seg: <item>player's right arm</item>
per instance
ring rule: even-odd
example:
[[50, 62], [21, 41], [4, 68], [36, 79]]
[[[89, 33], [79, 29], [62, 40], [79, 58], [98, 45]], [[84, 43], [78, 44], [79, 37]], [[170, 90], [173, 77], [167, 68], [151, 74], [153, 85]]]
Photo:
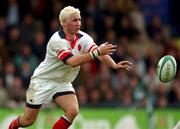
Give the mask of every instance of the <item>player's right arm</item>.
[[74, 67], [88, 62], [95, 58], [99, 57], [97, 56], [107, 55], [111, 54], [115, 51], [116, 45], [113, 45], [106, 42], [107, 43], [105, 43], [97, 48], [96, 50], [88, 52], [88, 53], [78, 55], [74, 55], [67, 59], [65, 62], [67, 65]]

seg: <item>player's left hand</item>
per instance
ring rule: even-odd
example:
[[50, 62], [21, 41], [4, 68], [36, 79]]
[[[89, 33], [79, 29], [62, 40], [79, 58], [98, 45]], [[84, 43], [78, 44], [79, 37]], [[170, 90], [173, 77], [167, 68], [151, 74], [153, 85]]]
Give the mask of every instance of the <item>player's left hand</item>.
[[132, 69], [132, 63], [131, 63], [128, 61], [121, 61], [121, 62], [114, 64], [113, 68], [116, 69], [125, 69], [129, 71]]

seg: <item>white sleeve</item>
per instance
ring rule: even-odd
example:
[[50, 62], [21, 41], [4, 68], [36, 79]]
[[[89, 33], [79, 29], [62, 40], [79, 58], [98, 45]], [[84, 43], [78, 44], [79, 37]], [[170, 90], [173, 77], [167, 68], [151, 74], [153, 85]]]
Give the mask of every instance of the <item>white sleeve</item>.
[[50, 53], [54, 56], [58, 58], [58, 59], [63, 61], [64, 63], [69, 57], [73, 56], [72, 52], [67, 48], [65, 42], [61, 42], [53, 41], [52, 43], [51, 41], [49, 48], [50, 46]]
[[86, 53], [91, 51], [97, 49], [98, 46], [94, 43], [94, 41], [89, 35], [85, 35], [84, 38], [83, 42], [84, 40], [84, 52]]

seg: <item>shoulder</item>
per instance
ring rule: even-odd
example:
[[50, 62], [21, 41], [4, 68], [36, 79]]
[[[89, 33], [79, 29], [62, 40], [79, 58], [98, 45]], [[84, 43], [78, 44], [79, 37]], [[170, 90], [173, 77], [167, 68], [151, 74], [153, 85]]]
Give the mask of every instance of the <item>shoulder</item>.
[[58, 32], [58, 31], [54, 33], [51, 37], [48, 43], [51, 47], [54, 46], [54, 47], [59, 46], [64, 46], [64, 45], [66, 42], [66, 40], [60, 37], [60, 36]]
[[83, 37], [89, 36], [90, 38], [90, 35], [82, 31], [79, 31], [78, 34], [79, 34]]
[[81, 39], [85, 40], [92, 39], [92, 37], [88, 34], [82, 31], [79, 31], [78, 34], [80, 35]]
[[54, 33], [51, 37], [49, 41], [51, 42], [55, 42], [56, 44], [56, 42], [60, 43], [63, 42], [64, 43], [68, 41], [64, 38], [62, 37], [61, 37], [58, 31]]
[[58, 31], [54, 33], [51, 37], [49, 41], [54, 42], [58, 42], [63, 41], [63, 37], [62, 39], [58, 33]]

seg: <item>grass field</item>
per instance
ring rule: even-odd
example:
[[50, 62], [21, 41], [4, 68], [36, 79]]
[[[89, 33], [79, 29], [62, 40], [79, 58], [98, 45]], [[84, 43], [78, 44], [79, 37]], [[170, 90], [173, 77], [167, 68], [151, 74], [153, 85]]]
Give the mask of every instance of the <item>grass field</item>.
[[[145, 109], [135, 109], [131, 110], [118, 108], [82, 108], [79, 115], [74, 122], [71, 128], [72, 129], [119, 129], [123, 127], [123, 129], [133, 128], [134, 129], [148, 129], [148, 121], [147, 114]], [[155, 129], [172, 129], [178, 120], [180, 120], [180, 109], [165, 109], [161, 110], [155, 110], [153, 117]], [[54, 109], [52, 110], [43, 110], [41, 111], [35, 124], [27, 129], [51, 129], [54, 122], [61, 116], [62, 112], [62, 111], [58, 109]], [[5, 109], [0, 109], [0, 129], [1, 129], [7, 128], [8, 122], [23, 111], [22, 109], [11, 110]]]

